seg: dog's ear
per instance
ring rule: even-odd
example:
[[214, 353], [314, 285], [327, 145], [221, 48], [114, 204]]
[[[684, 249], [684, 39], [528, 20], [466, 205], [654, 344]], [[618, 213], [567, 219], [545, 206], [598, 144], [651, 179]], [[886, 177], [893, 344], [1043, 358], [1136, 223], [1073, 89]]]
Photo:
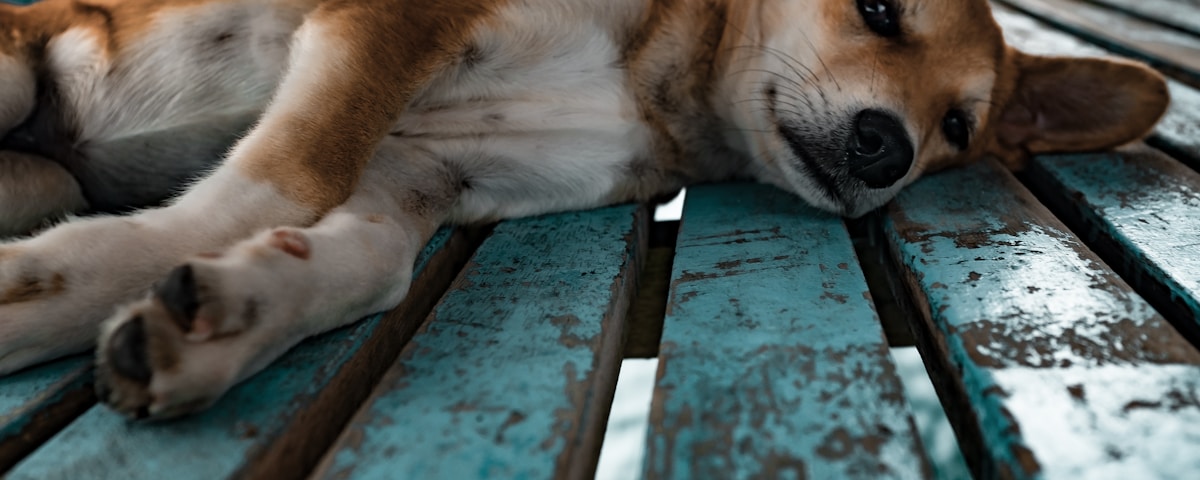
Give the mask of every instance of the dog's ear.
[[1016, 168], [1031, 154], [1068, 151], [1092, 151], [1116, 147], [1144, 137], [1164, 113], [1169, 102], [1167, 86], [1162, 76], [1149, 67], [1131, 61], [1088, 58], [1043, 57], [1010, 50], [1012, 56], [1010, 65], [1016, 68], [1015, 87], [994, 123], [994, 142], [991, 151]]

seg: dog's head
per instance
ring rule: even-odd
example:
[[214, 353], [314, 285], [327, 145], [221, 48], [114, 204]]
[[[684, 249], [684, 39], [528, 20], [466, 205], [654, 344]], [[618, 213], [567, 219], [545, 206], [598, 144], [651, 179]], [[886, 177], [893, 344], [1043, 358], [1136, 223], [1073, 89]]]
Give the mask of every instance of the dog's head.
[[732, 13], [728, 36], [737, 36], [739, 45], [730, 48], [728, 86], [736, 93], [734, 113], [756, 160], [783, 185], [815, 206], [854, 217], [882, 205], [918, 176], [991, 154], [1016, 165], [1033, 153], [1094, 150], [1118, 146], [1144, 136], [1163, 113], [1169, 100], [1164, 80], [1155, 71], [1134, 62], [1032, 56], [1007, 46], [985, 0], [760, 0]]

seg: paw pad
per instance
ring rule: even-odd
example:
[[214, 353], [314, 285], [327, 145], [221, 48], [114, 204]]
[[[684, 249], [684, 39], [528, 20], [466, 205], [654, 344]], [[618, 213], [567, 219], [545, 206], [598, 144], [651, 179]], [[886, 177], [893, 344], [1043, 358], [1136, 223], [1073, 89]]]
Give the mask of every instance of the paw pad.
[[311, 251], [310, 245], [307, 238], [299, 231], [287, 229], [280, 229], [272, 232], [268, 241], [269, 245], [297, 258], [304, 259], [308, 259]]
[[147, 342], [144, 321], [141, 317], [135, 317], [117, 328], [110, 337], [107, 355], [107, 359], [113, 370], [124, 377], [141, 384], [148, 384], [152, 376], [152, 372], [147, 360], [146, 346]]

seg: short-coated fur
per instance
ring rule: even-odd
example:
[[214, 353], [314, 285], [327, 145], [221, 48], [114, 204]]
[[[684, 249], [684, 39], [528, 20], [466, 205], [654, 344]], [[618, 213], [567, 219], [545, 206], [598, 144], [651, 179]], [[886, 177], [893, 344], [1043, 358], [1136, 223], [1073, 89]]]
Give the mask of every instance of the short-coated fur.
[[[29, 7], [0, 6], [0, 234], [19, 236], [0, 247], [0, 374], [96, 346], [100, 398], [116, 410], [139, 417], [168, 417], [200, 410], [304, 338], [398, 304], [406, 294], [415, 256], [437, 227], [662, 198], [690, 184], [741, 179], [774, 184], [817, 208], [855, 217], [882, 205], [922, 174], [993, 154], [1016, 166], [1032, 153], [1105, 149], [1141, 138], [1161, 116], [1168, 102], [1165, 81], [1151, 69], [1129, 61], [1036, 57], [1008, 48], [984, 0], [47, 0]], [[890, 123], [889, 136], [913, 149], [884, 180], [864, 178], [857, 157], [886, 150], [865, 134], [867, 112]], [[883, 10], [897, 25], [893, 33], [867, 19]], [[92, 214], [47, 227], [66, 215]]]

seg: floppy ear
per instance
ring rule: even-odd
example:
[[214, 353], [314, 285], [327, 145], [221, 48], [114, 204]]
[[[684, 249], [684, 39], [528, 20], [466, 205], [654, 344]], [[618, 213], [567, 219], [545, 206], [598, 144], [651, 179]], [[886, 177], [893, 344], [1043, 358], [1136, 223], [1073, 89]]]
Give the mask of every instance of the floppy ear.
[[1016, 56], [1013, 63], [1017, 69], [1015, 89], [996, 120], [994, 131], [997, 153], [1003, 158], [1015, 160], [1014, 156], [1051, 152], [1100, 150], [1119, 146], [1144, 137], [1163, 114], [1169, 102], [1167, 86], [1161, 75], [1147, 66], [1129, 61], [1092, 58], [1049, 57], [1030, 55], [1011, 50]]

